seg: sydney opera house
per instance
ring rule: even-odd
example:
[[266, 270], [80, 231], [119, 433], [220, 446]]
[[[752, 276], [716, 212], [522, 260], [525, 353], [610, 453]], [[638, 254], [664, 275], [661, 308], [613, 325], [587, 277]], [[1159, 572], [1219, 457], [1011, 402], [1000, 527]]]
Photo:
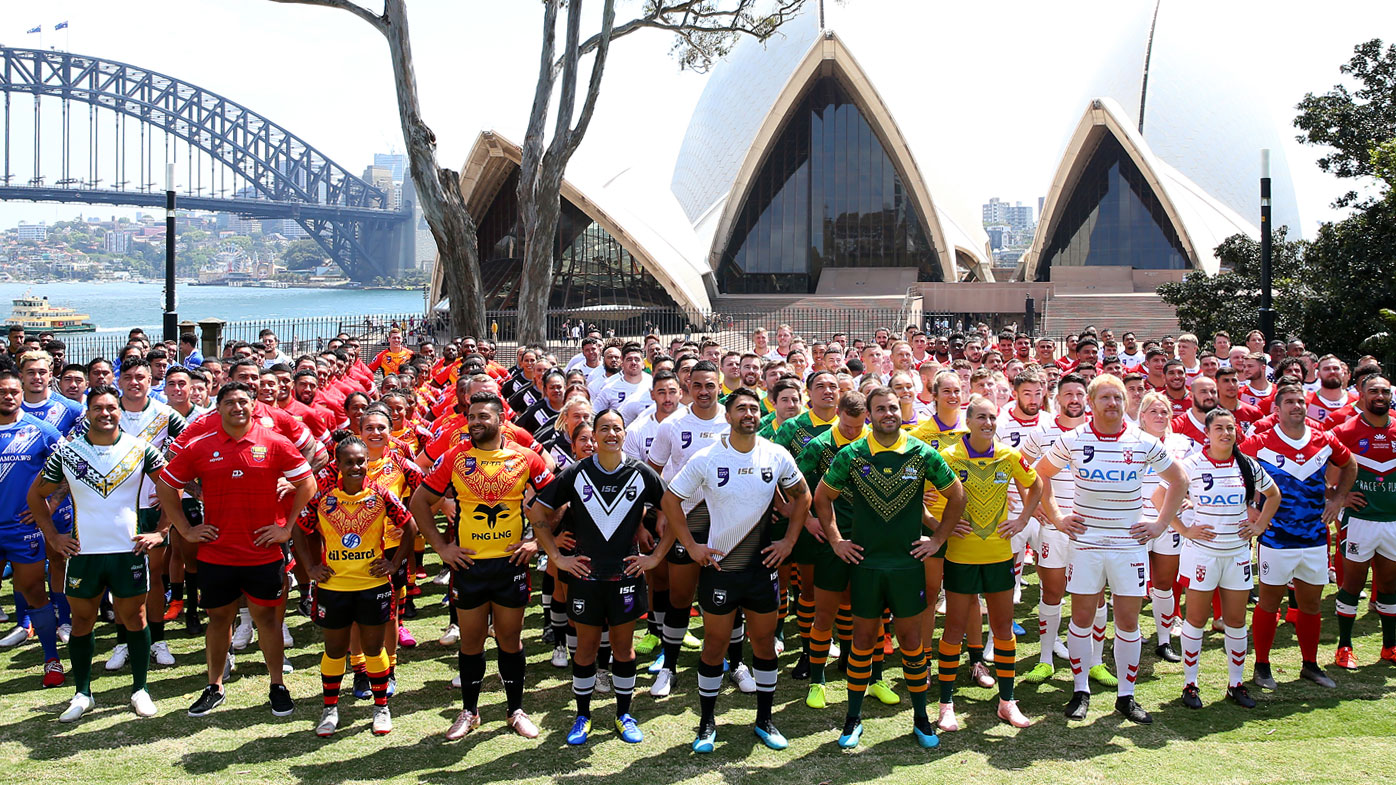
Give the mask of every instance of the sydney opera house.
[[[1048, 298], [1107, 292], [1151, 299], [1154, 286], [1194, 270], [1216, 273], [1215, 245], [1236, 232], [1258, 237], [1258, 149], [1272, 147], [1277, 225], [1299, 226], [1278, 127], [1251, 107], [1241, 74], [1219, 70], [1183, 40], [1189, 21], [1166, 2], [1147, 5], [1102, 54], [1098, 74], [1080, 86], [1079, 123], [1055, 128], [1023, 122], [1023, 132], [1061, 139], [1059, 162], [1043, 193], [1036, 237], [1015, 269], [995, 268], [978, 208], [957, 195], [966, 184], [947, 181], [945, 161], [958, 153], [936, 142], [936, 124], [971, 121], [925, 95], [925, 77], [910, 69], [937, 3], [905, 2], [905, 16], [927, 15], [927, 24], [851, 25], [808, 11], [766, 42], [743, 40], [712, 70], [692, 111], [668, 182], [641, 176], [612, 150], [604, 165], [584, 168], [611, 174], [574, 177], [576, 158], [564, 186], [551, 307], [677, 307], [690, 311], [727, 310], [746, 300], [770, 304], [900, 296], [917, 289], [930, 310], [1021, 311], [1025, 295]], [[488, 308], [510, 308], [515, 301], [522, 245], [516, 194], [520, 148], [502, 133], [481, 132], [462, 170], [462, 189], [477, 224]], [[636, 105], [635, 122], [643, 123], [644, 106]]]

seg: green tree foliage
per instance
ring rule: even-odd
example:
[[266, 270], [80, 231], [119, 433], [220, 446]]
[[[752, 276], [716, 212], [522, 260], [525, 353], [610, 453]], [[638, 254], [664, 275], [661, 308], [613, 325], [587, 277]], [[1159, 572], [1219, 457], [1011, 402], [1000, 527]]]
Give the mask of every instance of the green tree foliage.
[[282, 254], [282, 261], [286, 266], [288, 270], [295, 271], [310, 270], [324, 263], [326, 258], [325, 253], [315, 241], [311, 239], [303, 238], [289, 242]]
[[[1302, 131], [1301, 141], [1330, 148], [1317, 161], [1321, 169], [1342, 178], [1363, 178], [1375, 175], [1373, 152], [1377, 145], [1396, 137], [1396, 45], [1384, 45], [1380, 39], [1372, 39], [1355, 47], [1353, 59], [1340, 67], [1339, 71], [1361, 83], [1353, 89], [1341, 83], [1322, 95], [1306, 94], [1297, 107], [1300, 113], [1293, 124]], [[1351, 190], [1334, 203], [1340, 207], [1356, 204], [1359, 198], [1356, 190]]]
[[[1260, 305], [1260, 243], [1245, 235], [1237, 234], [1223, 241], [1215, 250], [1224, 271], [1213, 277], [1199, 271], [1188, 274], [1181, 282], [1163, 284], [1157, 289], [1163, 300], [1176, 308], [1180, 327], [1205, 339], [1223, 329], [1233, 336], [1242, 336], [1259, 326], [1258, 312]], [[1280, 227], [1275, 233], [1272, 258], [1273, 306], [1276, 311], [1277, 335], [1298, 334], [1307, 335], [1300, 304], [1314, 295], [1305, 268], [1302, 242], [1286, 240], [1286, 227]]]

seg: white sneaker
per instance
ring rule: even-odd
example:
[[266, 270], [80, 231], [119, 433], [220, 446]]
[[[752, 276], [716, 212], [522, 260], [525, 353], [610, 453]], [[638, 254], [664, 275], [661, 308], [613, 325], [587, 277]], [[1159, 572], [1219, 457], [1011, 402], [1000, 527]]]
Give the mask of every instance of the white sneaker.
[[163, 641], [152, 643], [151, 650], [151, 656], [156, 663], [161, 666], [171, 666], [175, 665], [175, 660], [168, 648], [167, 642]]
[[17, 627], [2, 638], [0, 638], [0, 647], [10, 648], [17, 645], [29, 639], [31, 635], [29, 628], [25, 627]]
[[559, 668], [564, 668], [568, 666], [570, 659], [569, 651], [566, 645], [559, 645], [554, 648], [551, 659], [552, 666]]
[[444, 569], [432, 579], [432, 583], [436, 585], [445, 585], [449, 583], [451, 577], [451, 573], [449, 569]]
[[291, 633], [286, 623], [283, 620], [282, 629], [283, 648], [288, 649], [293, 648], [295, 644]]
[[124, 667], [128, 660], [129, 656], [129, 650], [126, 644], [117, 644], [103, 667], [108, 671], [116, 671]]
[[232, 649], [240, 651], [247, 648], [251, 641], [256, 626], [249, 620], [240, 620], [232, 636]]
[[666, 697], [671, 693], [675, 676], [674, 671], [668, 668], [663, 668], [657, 675], [654, 682], [651, 687], [650, 692], [651, 697], [659, 698]]
[[942, 591], [938, 596], [936, 607], [936, 613], [940, 615], [944, 616], [946, 612], [946, 594]]
[[1014, 604], [1016, 605], [1022, 602], [1022, 587], [1020, 583], [1019, 585], [1015, 585], [1014, 592]]
[[337, 729], [339, 719], [337, 707], [333, 706], [327, 706], [322, 709], [321, 718], [315, 728], [316, 735], [322, 738], [332, 736]]
[[458, 673], [451, 679], [451, 689], [461, 689], [461, 679]]
[[372, 717], [372, 733], [375, 735], [385, 735], [391, 732], [393, 728], [390, 712], [388, 706], [384, 705], [380, 706], [374, 706]]
[[76, 693], [72, 698], [67, 708], [59, 715], [59, 722], [70, 723], [75, 722], [83, 716], [88, 711], [95, 707], [95, 700], [90, 696], [80, 693]]
[[595, 693], [608, 694], [612, 692], [611, 676], [609, 672], [604, 670], [597, 670], [595, 677], [595, 684], [594, 689]]
[[0, 623], [6, 622], [10, 619], [8, 615], [2, 607], [0, 607]]
[[460, 634], [459, 627], [453, 623], [446, 626], [439, 640], [440, 645], [445, 646], [452, 646], [458, 643], [460, 638]]
[[283, 659], [283, 664], [282, 669], [283, 675], [287, 675], [293, 673], [295, 669], [289, 659]]
[[[58, 641], [63, 644], [68, 644], [71, 636], [72, 624], [62, 624], [57, 627], [56, 633]], [[1, 622], [5, 619], [0, 619]]]
[[132, 709], [137, 716], [146, 718], [155, 716], [158, 711], [151, 697], [147, 691], [143, 689], [133, 693], [130, 701], [130, 705]]
[[750, 694], [756, 692], [757, 686], [753, 676], [746, 665], [742, 663], [728, 673], [730, 679], [736, 686], [739, 691], [746, 694]]
[[831, 642], [828, 657], [830, 659], [837, 660], [841, 655], [841, 649], [839, 645]]
[[1070, 656], [1068, 648], [1064, 642], [1059, 639], [1053, 641], [1053, 656], [1057, 659], [1069, 662]]
[[780, 638], [776, 638], [774, 644], [775, 653], [779, 656], [784, 653], [785, 649], [785, 644], [784, 640]]

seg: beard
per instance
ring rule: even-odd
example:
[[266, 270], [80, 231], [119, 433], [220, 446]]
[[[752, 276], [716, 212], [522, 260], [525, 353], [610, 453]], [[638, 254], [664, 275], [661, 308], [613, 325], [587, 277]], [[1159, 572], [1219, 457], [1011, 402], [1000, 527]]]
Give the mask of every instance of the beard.
[[1368, 408], [1369, 413], [1378, 416], [1385, 416], [1390, 410], [1390, 403], [1386, 401], [1373, 401]]
[[1323, 377], [1320, 381], [1322, 387], [1330, 390], [1342, 388], [1342, 381], [1340, 378], [1332, 377]]

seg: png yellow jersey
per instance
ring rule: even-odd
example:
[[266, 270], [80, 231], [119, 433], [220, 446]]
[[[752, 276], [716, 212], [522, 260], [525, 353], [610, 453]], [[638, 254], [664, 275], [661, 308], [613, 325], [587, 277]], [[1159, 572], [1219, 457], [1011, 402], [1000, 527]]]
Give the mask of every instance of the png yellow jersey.
[[991, 450], [983, 454], [975, 452], [968, 444], [968, 437], [961, 437], [939, 452], [959, 479], [966, 493], [967, 501], [964, 519], [971, 523], [973, 531], [963, 537], [952, 536], [948, 541], [946, 559], [963, 564], [988, 564], [1006, 561], [1014, 558], [1010, 542], [999, 534], [998, 527], [1008, 516], [1008, 492], [1014, 480], [1026, 487], [1036, 482], [1037, 475], [1017, 450], [996, 440]]
[[306, 534], [320, 534], [325, 562], [334, 573], [329, 580], [319, 584], [322, 588], [338, 591], [354, 591], [378, 587], [389, 583], [389, 577], [370, 575], [370, 564], [384, 555], [389, 528], [399, 528], [411, 521], [411, 516], [403, 502], [395, 495], [369, 482], [358, 494], [348, 494], [336, 483], [330, 487], [320, 489], [307, 506], [297, 522]]
[[[367, 468], [369, 481], [400, 499], [409, 499], [412, 493], [421, 483], [424, 476], [420, 468], [408, 458], [397, 452], [388, 449], [380, 459], [370, 461]], [[401, 543], [402, 529], [400, 525], [392, 524], [389, 528], [385, 538], [387, 547], [392, 548]]]

